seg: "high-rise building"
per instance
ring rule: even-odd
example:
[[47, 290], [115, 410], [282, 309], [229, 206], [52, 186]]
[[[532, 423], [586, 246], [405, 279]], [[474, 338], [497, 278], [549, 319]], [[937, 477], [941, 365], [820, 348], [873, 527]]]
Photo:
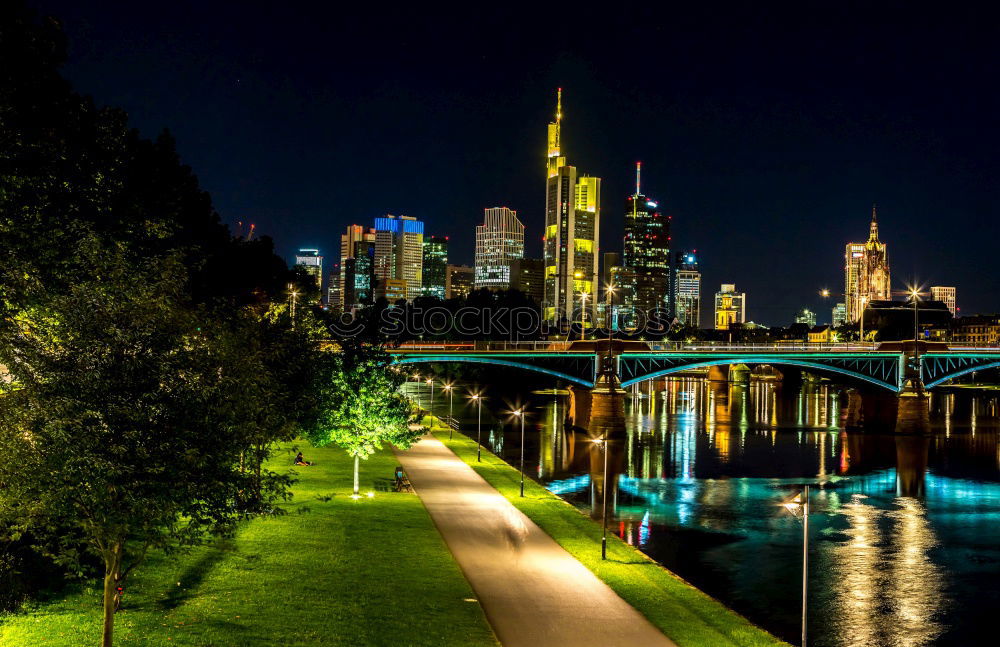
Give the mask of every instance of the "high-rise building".
[[832, 309], [831, 317], [832, 325], [834, 328], [838, 327], [846, 323], [847, 317], [847, 308], [845, 303], [837, 303]]
[[522, 258], [512, 261], [510, 266], [511, 288], [521, 291], [534, 300], [537, 304], [541, 304], [543, 298], [544, 284], [544, 263], [543, 259]]
[[636, 163], [636, 191], [626, 201], [623, 265], [635, 270], [636, 281], [632, 306], [646, 312], [658, 308], [668, 308], [670, 301], [669, 295], [670, 239], [669, 219], [658, 210], [658, 203], [641, 193], [641, 162]]
[[332, 307], [348, 310], [349, 308], [344, 299], [347, 290], [345, 269], [348, 258], [353, 258], [359, 249], [367, 253], [368, 246], [363, 245], [359, 248], [359, 243], [369, 243], [374, 246], [376, 233], [374, 228], [367, 229], [363, 226], [354, 224], [347, 227], [345, 233], [341, 235], [339, 278], [339, 300], [330, 302]]
[[816, 313], [807, 308], [803, 308], [796, 313], [794, 320], [796, 324], [805, 324], [812, 328], [816, 326]]
[[459, 265], [448, 265], [446, 269], [446, 275], [445, 298], [449, 299], [466, 297], [472, 289], [474, 278], [474, 268], [469, 266]]
[[933, 300], [944, 302], [954, 317], [956, 314], [956, 287], [933, 286], [930, 288], [932, 301]]
[[431, 296], [444, 299], [446, 292], [446, 277], [448, 261], [448, 238], [439, 236], [429, 236], [424, 239], [423, 246], [423, 269], [422, 292], [423, 296]]
[[736, 292], [734, 284], [722, 284], [720, 291], [715, 294], [715, 328], [719, 330], [729, 330], [734, 323], [746, 323], [746, 293]]
[[342, 296], [343, 308], [346, 311], [373, 304], [376, 283], [375, 272], [375, 242], [367, 240], [358, 240], [353, 243], [353, 249], [340, 271], [343, 277], [344, 291]]
[[341, 269], [339, 264], [335, 264], [333, 268], [328, 275], [327, 292], [327, 302], [330, 308], [337, 310], [342, 309], [343, 301], [341, 290]]
[[406, 299], [411, 301], [421, 295], [423, 264], [423, 241], [424, 223], [412, 217], [387, 215], [375, 219], [375, 274], [379, 284], [376, 290], [377, 295], [389, 298], [390, 286], [392, 295], [404, 294]]
[[551, 323], [563, 324], [584, 319], [582, 315], [573, 316], [574, 312], [582, 312], [583, 305], [588, 312], [587, 323], [593, 322], [592, 312], [597, 291], [600, 215], [600, 178], [578, 175], [576, 167], [568, 165], [561, 149], [561, 87], [557, 96], [556, 120], [548, 125], [548, 144], [544, 246], [545, 278], [542, 312], [543, 319]]
[[323, 257], [317, 249], [304, 249], [299, 249], [295, 257], [295, 266], [304, 268], [305, 272], [315, 280], [317, 290], [321, 290], [322, 286], [322, 269]]
[[505, 290], [511, 288], [511, 263], [524, 257], [524, 226], [518, 219], [515, 211], [505, 207], [485, 208], [484, 224], [476, 226], [475, 268], [474, 284], [476, 289], [483, 288]]
[[695, 251], [676, 253], [673, 271], [673, 304], [674, 316], [682, 326], [700, 327], [700, 296], [701, 276]]
[[873, 206], [869, 240], [864, 243], [848, 243], [845, 252], [845, 295], [848, 321], [854, 322], [859, 320], [867, 305], [870, 301], [891, 299], [891, 289], [889, 267], [887, 256], [887, 245], [879, 240], [875, 206]]

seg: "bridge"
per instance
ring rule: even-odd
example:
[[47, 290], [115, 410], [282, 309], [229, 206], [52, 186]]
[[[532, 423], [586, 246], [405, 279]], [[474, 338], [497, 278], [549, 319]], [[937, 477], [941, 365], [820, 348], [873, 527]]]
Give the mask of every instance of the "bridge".
[[[903, 392], [913, 353], [896, 350], [879, 350], [874, 344], [754, 344], [666, 343], [648, 343], [649, 351], [624, 350], [615, 356], [617, 373], [623, 387], [689, 370], [732, 365], [790, 367], [876, 386], [894, 393]], [[407, 344], [391, 352], [401, 365], [451, 362], [501, 365], [549, 375], [573, 384], [590, 388], [595, 386], [604, 351], [573, 349], [579, 345], [566, 342], [468, 342], [470, 343]], [[959, 347], [925, 352], [919, 356], [919, 374], [925, 388], [933, 388], [963, 375], [1000, 366], [1000, 348]]]

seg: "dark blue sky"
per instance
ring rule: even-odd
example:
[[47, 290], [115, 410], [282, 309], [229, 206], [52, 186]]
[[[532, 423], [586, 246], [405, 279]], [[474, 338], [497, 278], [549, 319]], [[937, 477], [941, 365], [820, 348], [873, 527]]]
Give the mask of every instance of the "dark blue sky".
[[816, 290], [842, 291], [843, 244], [866, 238], [871, 204], [877, 202], [896, 289], [915, 277], [925, 285], [956, 285], [962, 313], [1000, 310], [998, 195], [1000, 90], [996, 81], [1000, 24], [983, 9], [921, 11], [912, 4], [744, 3], [731, 7], [632, 9], [618, 5], [495, 8], [479, 15], [473, 2], [462, 11], [370, 3], [347, 12], [339, 2], [308, 8], [305, 3], [80, 2], [31, 0], [40, 11], [60, 17], [71, 42], [66, 74], [80, 91], [127, 110], [144, 135], [169, 126], [185, 162], [193, 167], [225, 221], [248, 220], [273, 237], [286, 257], [300, 246], [319, 246], [331, 261], [344, 226], [391, 212], [421, 217], [431, 233], [451, 236], [453, 261], [471, 263], [474, 230], [484, 207], [506, 205], [517, 210], [527, 229], [529, 254], [541, 255], [545, 129], [553, 111], [555, 87], [564, 87], [564, 149], [572, 165], [603, 178], [602, 250], [620, 250], [625, 196], [632, 190], [634, 161], [643, 160], [643, 188], [673, 216], [675, 248], [698, 248], [704, 275], [704, 302], [726, 281], [747, 292], [750, 319], [770, 324], [788, 324], [799, 306], [821, 307], [820, 321], [830, 318]]

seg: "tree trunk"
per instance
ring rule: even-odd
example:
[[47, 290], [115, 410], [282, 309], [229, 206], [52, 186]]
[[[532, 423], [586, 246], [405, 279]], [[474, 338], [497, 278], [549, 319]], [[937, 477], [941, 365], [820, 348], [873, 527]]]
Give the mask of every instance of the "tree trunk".
[[355, 455], [354, 460], [354, 472], [353, 491], [354, 495], [359, 495], [359, 457]]
[[102, 647], [113, 647], [113, 633], [114, 615], [117, 608], [119, 599], [118, 586], [120, 580], [123, 546], [122, 542], [114, 543], [109, 555], [105, 557], [106, 569], [104, 583], [103, 609], [104, 613]]

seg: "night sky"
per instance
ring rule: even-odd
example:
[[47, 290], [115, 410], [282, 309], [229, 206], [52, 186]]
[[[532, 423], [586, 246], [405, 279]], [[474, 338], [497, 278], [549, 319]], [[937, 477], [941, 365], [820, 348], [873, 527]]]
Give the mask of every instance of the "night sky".
[[99, 103], [123, 107], [145, 136], [169, 127], [184, 161], [193, 167], [226, 222], [251, 221], [288, 257], [299, 247], [317, 246], [333, 262], [343, 228], [390, 212], [424, 219], [429, 233], [451, 236], [453, 262], [472, 263], [475, 230], [485, 207], [505, 205], [515, 209], [527, 227], [528, 255], [540, 256], [543, 224], [545, 131], [553, 113], [556, 87], [564, 87], [564, 153], [579, 170], [603, 178], [601, 251], [620, 251], [625, 197], [633, 190], [635, 160], [643, 161], [643, 189], [673, 216], [673, 247], [700, 251], [704, 305], [723, 281], [747, 292], [749, 319], [768, 324], [789, 324], [798, 307], [820, 308], [820, 322], [829, 321], [829, 306], [816, 293], [822, 287], [842, 292], [844, 243], [866, 239], [871, 205], [876, 202], [896, 290], [911, 282], [956, 286], [962, 314], [1000, 310], [998, 192], [1000, 23], [987, 11], [939, 4], [932, 14], [904, 4], [758, 3], [700, 8], [630, 9], [604, 2], [599, 10], [569, 3], [484, 9], [467, 2], [461, 10], [433, 11], [416, 2], [397, 9], [383, 3], [330, 3], [312, 10], [303, 3], [73, 2], [66, 0], [33, 0], [33, 6], [62, 20], [71, 44], [67, 78]]

